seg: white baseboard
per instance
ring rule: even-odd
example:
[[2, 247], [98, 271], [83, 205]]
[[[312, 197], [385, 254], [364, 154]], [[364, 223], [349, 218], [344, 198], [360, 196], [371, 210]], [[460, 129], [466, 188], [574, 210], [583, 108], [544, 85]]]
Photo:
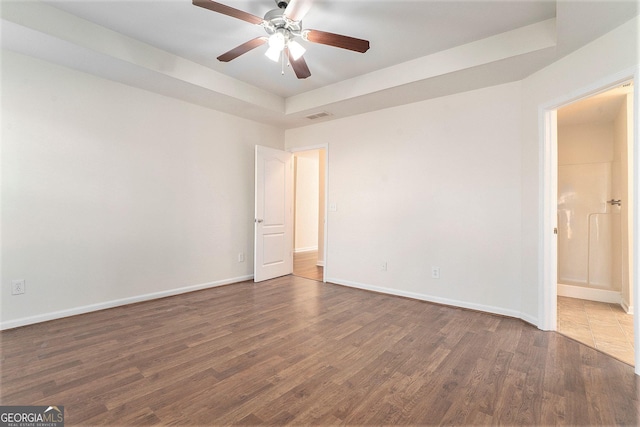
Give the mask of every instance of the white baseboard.
[[524, 313], [520, 313], [518, 317], [519, 318], [524, 321], [540, 329], [539, 326], [538, 319], [537, 317], [533, 317]]
[[299, 253], [316, 251], [318, 250], [318, 246], [314, 246], [312, 247], [306, 247], [298, 248], [294, 248], [294, 253]]
[[527, 316], [523, 317], [521, 313], [517, 311], [503, 308], [472, 303], [464, 301], [455, 300], [411, 292], [359, 283], [337, 278], [327, 278], [325, 282], [366, 290], [414, 299], [462, 308], [485, 312], [495, 314], [521, 319], [533, 324], [537, 327], [537, 319], [530, 318]]
[[590, 288], [572, 285], [558, 284], [557, 287], [557, 295], [560, 296], [582, 299], [623, 305], [620, 293], [615, 291]]
[[633, 306], [628, 304], [623, 300], [621, 304], [621, 306], [626, 313], [630, 315], [633, 315], [634, 313]]
[[194, 285], [136, 296], [119, 299], [63, 310], [27, 317], [6, 321], [0, 323], [0, 330], [4, 330], [57, 319], [122, 306], [176, 295], [245, 281], [253, 279], [253, 275], [248, 275], [239, 277], [206, 283]]

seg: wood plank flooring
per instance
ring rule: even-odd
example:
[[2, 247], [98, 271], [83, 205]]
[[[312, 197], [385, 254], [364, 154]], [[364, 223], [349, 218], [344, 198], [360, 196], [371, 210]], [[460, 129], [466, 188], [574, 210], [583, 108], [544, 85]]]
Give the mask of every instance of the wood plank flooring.
[[297, 276], [319, 281], [323, 281], [323, 267], [317, 266], [318, 258], [318, 251], [306, 251], [302, 252], [294, 253], [293, 260], [293, 274]]
[[287, 276], [257, 284], [245, 282], [0, 332], [2, 348], [0, 398], [1, 405], [65, 405], [66, 425], [229, 425], [233, 424], [412, 425], [442, 424], [453, 425], [490, 424], [523, 425], [639, 425], [639, 382], [632, 367], [560, 334], [538, 330], [522, 321]]

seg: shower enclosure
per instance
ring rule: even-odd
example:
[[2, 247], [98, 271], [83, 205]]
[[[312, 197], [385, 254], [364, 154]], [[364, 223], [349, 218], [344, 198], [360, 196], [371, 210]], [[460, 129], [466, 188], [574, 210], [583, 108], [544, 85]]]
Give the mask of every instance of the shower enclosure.
[[[630, 310], [629, 272], [630, 242], [630, 202], [629, 175], [633, 168], [629, 166], [630, 152], [628, 130], [628, 119], [627, 98], [608, 98], [602, 95], [598, 101], [591, 104], [593, 113], [589, 113], [589, 105], [574, 107], [580, 114], [558, 110], [558, 144], [557, 271], [558, 295], [621, 304], [626, 311]], [[608, 110], [608, 115], [599, 113]]]
[[577, 286], [619, 293], [621, 289], [622, 269], [622, 259], [621, 218], [622, 200], [612, 198], [612, 162], [601, 162], [597, 163], [559, 165], [558, 201], [558, 285]]

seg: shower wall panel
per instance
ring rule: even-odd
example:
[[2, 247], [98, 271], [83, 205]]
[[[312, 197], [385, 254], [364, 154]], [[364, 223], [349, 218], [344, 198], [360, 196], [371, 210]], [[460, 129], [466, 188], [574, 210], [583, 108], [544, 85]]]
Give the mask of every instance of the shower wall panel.
[[[620, 213], [597, 213], [589, 215], [589, 240], [588, 263], [588, 285], [592, 287], [608, 290], [620, 290], [619, 274], [613, 275], [620, 270], [620, 262], [615, 262], [614, 237], [619, 235], [620, 231]], [[614, 280], [614, 277], [618, 277], [618, 281]]]
[[612, 234], [615, 228], [619, 228], [619, 219], [614, 219], [615, 212], [611, 212], [610, 206], [606, 203], [611, 193], [612, 171], [611, 162], [559, 165], [558, 194], [558, 283], [611, 289], [615, 287], [612, 281]]

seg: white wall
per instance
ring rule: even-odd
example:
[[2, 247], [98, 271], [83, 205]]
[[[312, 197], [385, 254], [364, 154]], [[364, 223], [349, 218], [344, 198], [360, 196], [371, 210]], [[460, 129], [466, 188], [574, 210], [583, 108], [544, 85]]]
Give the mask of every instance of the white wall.
[[612, 162], [614, 159], [614, 141], [613, 128], [611, 123], [582, 123], [578, 124], [558, 125], [558, 166], [567, 165], [584, 164], [604, 162]]
[[295, 193], [295, 228], [294, 251], [299, 252], [314, 250], [318, 250], [319, 198], [319, 161], [318, 150], [299, 152], [295, 154], [296, 164]]
[[[254, 144], [282, 148], [283, 132], [278, 129], [102, 79], [3, 50], [2, 55], [2, 318], [4, 328], [98, 308], [252, 277], [254, 154]], [[12, 279], [26, 279], [26, 294], [11, 297], [10, 284]], [[246, 253], [246, 262], [238, 263], [238, 252]]]
[[[520, 304], [520, 116], [520, 83], [512, 83], [286, 131], [286, 147], [307, 146], [329, 143], [329, 181], [327, 203], [336, 205], [338, 210], [328, 215], [328, 259], [326, 275], [328, 281], [518, 316]], [[441, 267], [441, 279], [431, 279], [431, 266]], [[387, 271], [380, 270], [386, 261]]]

